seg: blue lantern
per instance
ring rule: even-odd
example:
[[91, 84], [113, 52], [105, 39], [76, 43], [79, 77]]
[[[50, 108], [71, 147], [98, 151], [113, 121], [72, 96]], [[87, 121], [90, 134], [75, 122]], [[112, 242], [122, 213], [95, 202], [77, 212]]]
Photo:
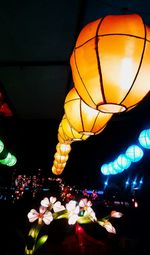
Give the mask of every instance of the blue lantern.
[[125, 156], [127, 155], [123, 154], [120, 154], [117, 159], [117, 162], [119, 166], [123, 169], [126, 169], [130, 166], [131, 162], [129, 158]]
[[135, 145], [131, 145], [131, 147], [130, 145], [126, 151], [125, 155], [133, 162], [137, 162], [138, 161], [142, 158], [144, 154], [143, 151], [139, 146]]
[[148, 149], [150, 149], [150, 129], [146, 129], [148, 130], [143, 130], [140, 134], [138, 139], [140, 144], [145, 148]]
[[114, 168], [115, 169], [117, 174], [123, 172], [124, 170], [124, 169], [120, 164], [119, 166], [117, 160], [118, 159], [114, 160], [113, 164]]
[[114, 167], [113, 162], [110, 162], [108, 165], [108, 170], [109, 174], [112, 174], [113, 175], [117, 173], [117, 172]]
[[102, 174], [107, 175], [109, 175], [108, 166], [108, 164], [104, 164], [101, 166], [101, 170]]

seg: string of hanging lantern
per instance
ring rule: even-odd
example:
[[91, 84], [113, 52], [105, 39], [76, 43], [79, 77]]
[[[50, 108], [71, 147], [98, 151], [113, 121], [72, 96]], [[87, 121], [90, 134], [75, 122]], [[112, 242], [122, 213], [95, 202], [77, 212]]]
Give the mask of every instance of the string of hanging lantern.
[[[65, 113], [58, 129], [58, 142], [62, 144], [70, 144], [75, 141], [87, 139], [90, 136], [100, 134], [107, 125], [113, 115], [130, 110], [137, 106], [150, 90], [149, 79], [150, 81], [150, 61], [149, 57], [150, 49], [150, 28], [145, 25], [140, 15], [136, 14], [128, 14], [124, 15], [109, 15], [98, 19], [86, 25], [80, 32], [70, 58], [70, 63], [74, 87], [69, 92], [65, 99], [64, 108]], [[51, 170], [55, 174], [61, 174], [65, 166], [61, 166], [61, 171], [58, 167], [55, 160]], [[65, 162], [69, 159], [67, 157]], [[59, 155], [61, 156], [61, 151]]]
[[[136, 144], [129, 146], [124, 154], [120, 154], [113, 162], [104, 163], [101, 167], [101, 173], [105, 175], [110, 175], [117, 174], [122, 172], [130, 167], [131, 163], [137, 162], [143, 158], [144, 154], [144, 153], [143, 149]], [[145, 149], [150, 149], [150, 129], [145, 129], [140, 132], [138, 139], [139, 144]]]

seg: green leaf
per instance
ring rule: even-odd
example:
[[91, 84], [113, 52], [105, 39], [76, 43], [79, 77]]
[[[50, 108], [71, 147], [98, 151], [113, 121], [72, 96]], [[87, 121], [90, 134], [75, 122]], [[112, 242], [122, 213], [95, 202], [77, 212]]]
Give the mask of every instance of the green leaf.
[[53, 213], [53, 219], [62, 218], [64, 217], [60, 217], [65, 214], [66, 214], [67, 210], [63, 210], [58, 212]]
[[39, 238], [36, 244], [36, 246], [35, 250], [36, 250], [40, 247], [47, 241], [48, 237], [48, 235], [43, 235], [43, 236]]
[[64, 213], [60, 215], [55, 219], [63, 219], [64, 218], [68, 219], [68, 213]]
[[85, 216], [82, 216], [78, 218], [77, 222], [81, 224], [85, 224], [90, 223], [92, 222], [90, 218]]
[[39, 233], [40, 229], [37, 227], [33, 228], [31, 228], [28, 235], [31, 236], [32, 236], [32, 238], [36, 239]]

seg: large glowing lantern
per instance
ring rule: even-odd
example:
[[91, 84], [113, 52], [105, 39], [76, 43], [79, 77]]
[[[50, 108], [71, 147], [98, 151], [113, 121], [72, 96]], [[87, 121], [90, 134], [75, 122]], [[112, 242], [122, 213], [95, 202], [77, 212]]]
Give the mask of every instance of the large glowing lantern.
[[102, 131], [105, 127], [107, 123], [113, 115], [109, 113], [104, 113], [98, 110], [94, 109], [83, 102], [77, 92], [75, 88], [72, 88], [66, 97], [64, 107], [65, 111], [65, 115], [68, 121], [75, 130], [86, 135], [90, 135], [97, 134]]
[[79, 35], [74, 49], [71, 56], [70, 61], [74, 85], [82, 100], [92, 108], [108, 113], [115, 113], [122, 112], [128, 109], [129, 110], [138, 104], [143, 99], [150, 89], [150, 28], [146, 26], [140, 16], [136, 14], [130, 14], [128, 15], [109, 15], [87, 24], [82, 30]]

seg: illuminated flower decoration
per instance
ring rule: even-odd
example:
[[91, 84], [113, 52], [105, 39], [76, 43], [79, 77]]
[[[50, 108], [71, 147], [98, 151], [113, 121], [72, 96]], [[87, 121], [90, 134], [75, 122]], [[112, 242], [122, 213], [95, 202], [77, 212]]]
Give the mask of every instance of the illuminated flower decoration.
[[43, 221], [46, 225], [49, 225], [53, 219], [52, 213], [48, 211], [46, 211], [46, 208], [42, 206], [40, 206], [39, 211], [38, 213], [35, 209], [31, 209], [27, 216], [28, 216], [29, 222], [35, 222], [33, 221], [38, 220], [38, 224], [42, 224]]
[[54, 212], [58, 212], [66, 209], [65, 208], [63, 205], [62, 206], [60, 201], [55, 201], [57, 200], [56, 197], [51, 196], [49, 199], [46, 197], [41, 201], [41, 205], [46, 208], [50, 210], [51, 212], [52, 208]]
[[87, 200], [87, 198], [82, 198], [84, 199], [81, 199], [79, 203], [80, 211], [81, 211], [85, 212], [83, 214], [84, 216], [88, 216], [92, 221], [96, 221], [97, 220], [94, 210], [91, 208], [92, 204], [90, 200]]
[[78, 203], [76, 201], [72, 200], [70, 200], [69, 203], [66, 204], [66, 208], [68, 212], [68, 224], [70, 225], [74, 225], [78, 219], [79, 218], [78, 213], [79, 215], [79, 206], [75, 205]]
[[120, 218], [123, 214], [114, 210], [107, 216], [101, 219], [102, 220], [97, 220], [94, 210], [91, 208], [92, 204], [92, 202], [86, 198], [80, 199], [80, 201], [71, 200], [67, 203], [66, 204], [64, 208], [63, 204], [62, 206], [60, 201], [57, 201], [56, 197], [51, 196], [50, 198], [45, 197], [41, 202], [41, 206], [39, 207], [39, 211], [38, 213], [35, 209], [31, 209], [27, 216], [28, 216], [29, 222], [33, 222], [37, 220], [38, 220], [37, 224], [33, 226], [30, 230], [28, 235], [33, 242], [33, 245], [30, 249], [30, 243], [25, 246], [25, 254], [27, 255], [31, 254], [33, 255], [37, 249], [41, 246], [46, 242], [48, 238], [48, 234], [41, 236], [42, 235], [39, 236], [40, 231], [44, 224], [49, 225], [53, 220], [60, 219], [68, 219], [68, 223], [69, 225], [73, 225], [76, 223], [82, 224], [89, 223], [93, 221], [96, 222], [110, 233], [116, 234], [116, 230], [115, 229], [109, 221], [110, 217]]

